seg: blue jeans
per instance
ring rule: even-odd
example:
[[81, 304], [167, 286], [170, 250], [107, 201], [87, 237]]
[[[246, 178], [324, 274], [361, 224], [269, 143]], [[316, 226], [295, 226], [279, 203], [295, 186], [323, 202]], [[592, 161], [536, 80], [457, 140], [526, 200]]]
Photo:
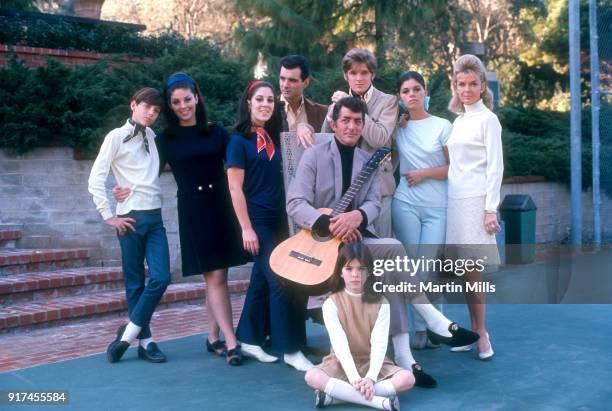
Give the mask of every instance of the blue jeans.
[[[392, 204], [392, 215], [393, 227], [396, 238], [404, 245], [409, 258], [440, 258], [445, 243], [446, 227], [446, 207], [428, 207], [416, 206], [394, 198]], [[426, 323], [410, 304], [408, 309], [410, 328], [416, 331], [426, 331]], [[439, 311], [443, 313], [443, 302], [432, 303]]]
[[[136, 221], [134, 225], [135, 231], [127, 230], [125, 234], [118, 237], [120, 243], [126, 295], [130, 321], [143, 328], [137, 338], [142, 339], [152, 337], [149, 325], [153, 313], [171, 280], [168, 243], [160, 209], [156, 210], [136, 210], [120, 217], [131, 217]], [[146, 258], [148, 268], [148, 281], [145, 286], [145, 275], [144, 262]]]

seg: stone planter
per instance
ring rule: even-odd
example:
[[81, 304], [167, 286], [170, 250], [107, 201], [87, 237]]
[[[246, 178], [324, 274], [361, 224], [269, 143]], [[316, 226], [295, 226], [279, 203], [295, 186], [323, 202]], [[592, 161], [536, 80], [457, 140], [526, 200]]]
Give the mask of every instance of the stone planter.
[[76, 15], [80, 17], [96, 19], [100, 19], [101, 11], [102, 6], [105, 0], [74, 0], [73, 3], [74, 10]]

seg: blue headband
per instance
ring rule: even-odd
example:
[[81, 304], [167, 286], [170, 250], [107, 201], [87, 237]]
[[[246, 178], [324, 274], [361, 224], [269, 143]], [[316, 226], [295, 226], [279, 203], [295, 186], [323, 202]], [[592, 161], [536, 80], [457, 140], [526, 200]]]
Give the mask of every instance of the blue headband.
[[165, 85], [166, 89], [168, 89], [172, 86], [177, 83], [186, 83], [194, 87], [195, 89], [196, 84], [194, 80], [189, 76], [185, 74], [181, 73], [177, 73], [179, 74], [175, 74], [168, 78]]

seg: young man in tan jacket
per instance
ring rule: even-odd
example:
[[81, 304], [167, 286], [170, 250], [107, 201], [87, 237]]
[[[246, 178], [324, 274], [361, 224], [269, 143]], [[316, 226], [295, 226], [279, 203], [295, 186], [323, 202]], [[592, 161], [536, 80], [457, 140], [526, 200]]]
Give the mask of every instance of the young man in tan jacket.
[[[396, 97], [382, 92], [375, 88], [372, 83], [376, 75], [377, 65], [376, 57], [369, 50], [358, 48], [353, 48], [343, 57], [342, 64], [345, 79], [349, 87], [349, 92], [335, 91], [332, 96], [326, 119], [322, 127], [321, 132], [331, 132], [331, 116], [335, 103], [342, 98], [351, 95], [359, 98], [365, 101], [368, 111], [366, 115], [359, 147], [371, 153], [382, 147], [391, 147], [398, 115], [398, 105]], [[382, 237], [392, 237], [391, 214], [390, 209], [392, 197], [395, 190], [395, 183], [392, 164], [388, 162], [381, 167], [381, 211], [377, 219], [373, 222], [375, 230]]]

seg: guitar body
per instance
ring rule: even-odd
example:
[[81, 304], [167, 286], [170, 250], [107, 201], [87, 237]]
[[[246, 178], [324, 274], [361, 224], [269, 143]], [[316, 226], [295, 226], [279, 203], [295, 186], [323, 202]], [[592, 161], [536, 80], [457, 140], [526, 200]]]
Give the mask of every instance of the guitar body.
[[[338, 256], [340, 240], [332, 236], [321, 238], [309, 230], [303, 229], [298, 233], [277, 246], [272, 253], [270, 259], [270, 267], [278, 275], [293, 282], [309, 286], [321, 285], [332, 276]], [[323, 214], [335, 216], [345, 212], [365, 183], [369, 179], [382, 163], [390, 157], [391, 152], [390, 148], [382, 147], [376, 151], [362, 168], [342, 197], [334, 206], [334, 210], [325, 208], [319, 209]]]
[[[335, 266], [341, 241], [334, 237], [318, 238], [309, 230], [304, 229], [277, 246], [272, 253], [270, 259], [270, 268], [278, 275], [289, 280], [300, 284], [313, 286], [323, 283], [332, 276]], [[329, 215], [333, 211], [330, 209], [319, 209], [323, 213]]]

